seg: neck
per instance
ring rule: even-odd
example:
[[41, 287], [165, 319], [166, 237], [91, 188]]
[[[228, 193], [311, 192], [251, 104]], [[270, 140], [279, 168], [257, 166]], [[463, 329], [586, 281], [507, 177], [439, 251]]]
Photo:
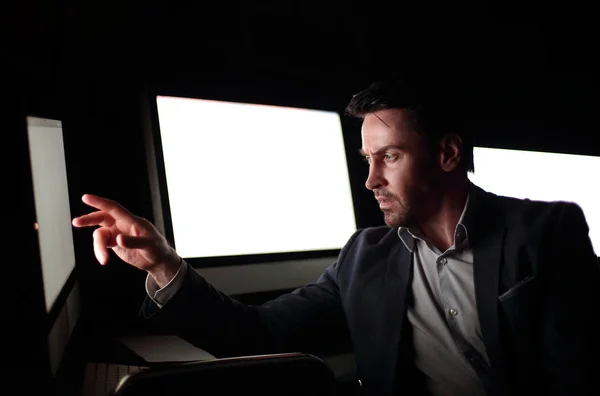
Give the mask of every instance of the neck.
[[437, 202], [430, 215], [423, 221], [418, 224], [419, 229], [428, 240], [442, 252], [451, 247], [454, 243], [455, 230], [461, 215], [464, 209], [469, 191], [469, 181], [466, 175], [461, 175], [454, 178], [451, 178], [440, 185], [440, 198]]

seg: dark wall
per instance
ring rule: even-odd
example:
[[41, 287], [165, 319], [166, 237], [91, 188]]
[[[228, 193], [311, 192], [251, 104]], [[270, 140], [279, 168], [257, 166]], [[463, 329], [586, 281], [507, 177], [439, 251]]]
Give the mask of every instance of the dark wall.
[[[343, 2], [220, 2], [210, 5], [181, 6], [168, 2], [147, 2], [137, 7], [114, 1], [106, 2], [41, 1], [17, 3], [7, 14], [10, 40], [4, 55], [9, 74], [29, 111], [63, 118], [74, 216], [89, 210], [79, 201], [82, 193], [90, 192], [115, 199], [135, 213], [148, 218], [152, 217], [137, 96], [147, 84], [159, 84], [200, 94], [231, 96], [258, 92], [266, 98], [341, 110], [352, 95], [377, 76], [389, 71], [424, 71], [445, 73], [451, 78], [464, 80], [465, 109], [471, 112], [477, 144], [565, 151], [600, 155], [596, 118], [598, 83], [595, 73], [592, 13], [574, 5], [567, 9], [541, 4], [531, 4], [464, 2], [443, 7], [405, 2], [395, 4], [396, 9], [372, 2], [360, 9]], [[95, 263], [91, 247], [91, 230], [77, 230], [75, 234], [79, 264], [85, 268], [86, 295], [97, 307], [97, 318], [127, 317], [135, 311], [144, 295], [143, 274], [113, 261], [104, 269]], [[373, 202], [364, 197], [364, 223], [382, 221]], [[366, 176], [366, 168], [354, 168], [358, 186]]]

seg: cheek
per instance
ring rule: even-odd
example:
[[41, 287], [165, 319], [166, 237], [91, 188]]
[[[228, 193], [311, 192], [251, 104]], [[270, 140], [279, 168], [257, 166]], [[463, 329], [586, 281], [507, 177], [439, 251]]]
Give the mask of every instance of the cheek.
[[429, 176], [419, 171], [418, 167], [412, 166], [415, 164], [409, 163], [402, 164], [389, 170], [389, 177], [390, 185], [392, 192], [400, 197], [413, 196], [428, 185]]
[[412, 189], [414, 184], [412, 175], [404, 169], [400, 167], [388, 170], [387, 179], [389, 183], [389, 191], [401, 198], [406, 196]]

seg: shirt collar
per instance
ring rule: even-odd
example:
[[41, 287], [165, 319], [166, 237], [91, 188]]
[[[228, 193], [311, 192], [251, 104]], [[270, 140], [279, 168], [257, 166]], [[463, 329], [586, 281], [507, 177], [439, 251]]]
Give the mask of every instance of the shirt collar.
[[[455, 241], [454, 246], [457, 247], [463, 244], [469, 244], [469, 236], [468, 231], [471, 227], [474, 209], [474, 203], [477, 198], [477, 189], [473, 188], [473, 184], [470, 183], [469, 191], [463, 210], [456, 226], [454, 235]], [[398, 232], [399, 237], [406, 247], [411, 253], [414, 251], [415, 239], [423, 240], [423, 237], [419, 229], [410, 229], [406, 227], [399, 227]]]

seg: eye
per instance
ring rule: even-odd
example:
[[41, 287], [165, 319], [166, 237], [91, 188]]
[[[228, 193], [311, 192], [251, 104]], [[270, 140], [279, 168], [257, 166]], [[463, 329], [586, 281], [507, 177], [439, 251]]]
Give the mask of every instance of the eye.
[[371, 160], [369, 156], [363, 156], [363, 161], [368, 164], [372, 163], [371, 162]]
[[392, 161], [396, 160], [398, 156], [395, 154], [386, 153], [385, 155], [384, 153], [384, 160], [387, 161]]

